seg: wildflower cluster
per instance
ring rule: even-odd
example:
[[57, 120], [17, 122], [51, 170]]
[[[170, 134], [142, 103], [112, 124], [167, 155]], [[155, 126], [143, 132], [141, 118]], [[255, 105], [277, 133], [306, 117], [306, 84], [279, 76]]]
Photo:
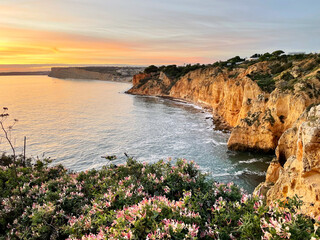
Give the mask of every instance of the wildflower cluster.
[[17, 177], [13, 173], [13, 168], [8, 156], [3, 156], [0, 160], [0, 202], [0, 239], [147, 239], [151, 240], [156, 239], [320, 239], [319, 221], [297, 213], [301, 203], [298, 198], [289, 199], [284, 203], [278, 202], [268, 207], [262, 198], [249, 195], [232, 183], [224, 184], [214, 182], [201, 173], [195, 163], [184, 160], [177, 160], [174, 165], [170, 160], [166, 162], [162, 160], [153, 164], [140, 163], [132, 159], [128, 159], [126, 164], [120, 165], [108, 165], [99, 170], [93, 170], [77, 173], [69, 172], [61, 165], [48, 167], [49, 161], [38, 161], [33, 164], [29, 162], [17, 165]]

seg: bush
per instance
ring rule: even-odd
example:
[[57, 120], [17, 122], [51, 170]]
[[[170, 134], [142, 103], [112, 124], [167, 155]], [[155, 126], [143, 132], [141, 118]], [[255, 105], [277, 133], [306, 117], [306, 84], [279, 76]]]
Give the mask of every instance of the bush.
[[[127, 163], [123, 165], [108, 165], [99, 170], [93, 170], [77, 173], [69, 172], [61, 165], [48, 167], [48, 161], [44, 162], [39, 161], [32, 165], [18, 167], [18, 181], [14, 181], [11, 166], [1, 166], [0, 173], [3, 187], [0, 196], [2, 203], [0, 209], [0, 238], [5, 239], [79, 239], [262, 239], [277, 239], [284, 238], [303, 239], [318, 238], [320, 234], [316, 227], [319, 223], [308, 217], [297, 213], [301, 203], [297, 197], [290, 199], [285, 203], [276, 203], [271, 206], [267, 206], [262, 198], [251, 196], [232, 183], [224, 184], [214, 182], [201, 173], [195, 163], [180, 159], [175, 163], [162, 161], [152, 164], [144, 164], [128, 158]], [[23, 198], [20, 198], [16, 190], [19, 185], [22, 189]]]
[[260, 54], [256, 53], [249, 58], [258, 58], [262, 56], [262, 54]]
[[196, 64], [192, 65], [190, 64], [188, 64], [184, 66], [178, 66], [178, 67], [175, 65], [162, 66], [158, 69], [163, 72], [168, 76], [176, 79], [181, 77], [185, 75], [191, 71], [193, 71], [201, 68], [205, 68], [205, 65]]
[[144, 72], [148, 74], [151, 73], [158, 72], [159, 68], [154, 65], [152, 65], [148, 66], [147, 68], [145, 68]]
[[292, 67], [292, 62], [288, 62], [284, 64], [276, 63], [275, 64], [270, 66], [271, 70], [272, 75], [273, 74], [277, 74], [282, 72]]
[[246, 60], [239, 57], [240, 56], [236, 56], [226, 61], [229, 63], [234, 64], [235, 64], [239, 62], [242, 62]]
[[268, 52], [266, 53], [264, 53], [259, 59], [259, 61], [265, 61], [269, 59], [269, 58], [273, 56]]
[[268, 74], [257, 73], [253, 73], [249, 75], [246, 75], [253, 80], [257, 82], [258, 86], [264, 91], [270, 93], [275, 89], [275, 81], [272, 77], [272, 75]]
[[283, 50], [277, 50], [273, 52], [272, 55], [276, 57], [278, 57], [286, 52], [282, 51]]
[[282, 80], [289, 81], [295, 78], [292, 76], [293, 75], [288, 72], [286, 72], [282, 74], [281, 77]]
[[227, 62], [223, 61], [218, 61], [214, 63], [213, 62], [212, 67], [218, 67], [223, 68], [227, 66]]

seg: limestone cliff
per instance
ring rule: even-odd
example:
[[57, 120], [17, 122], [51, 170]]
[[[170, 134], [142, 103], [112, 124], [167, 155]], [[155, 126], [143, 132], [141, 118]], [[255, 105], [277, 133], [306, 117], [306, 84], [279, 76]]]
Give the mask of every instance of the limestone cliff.
[[172, 77], [166, 71], [135, 75], [133, 87], [127, 92], [133, 94], [152, 95], [182, 99], [192, 102], [212, 110], [213, 117], [225, 122], [224, 127], [231, 128], [231, 134], [228, 143], [228, 147], [233, 150], [275, 152], [277, 156], [268, 169], [265, 182], [260, 184], [256, 189], [255, 193], [266, 195], [268, 201], [283, 199], [296, 195], [301, 196], [304, 203], [302, 210], [305, 213], [320, 217], [320, 104], [320, 76], [320, 55], [311, 55], [305, 58], [299, 58], [291, 60], [285, 56], [282, 60], [250, 62], [231, 67], [211, 66], [203, 67], [178, 77]]
[[[280, 139], [277, 149], [277, 157], [270, 165], [267, 172], [266, 181], [256, 188], [256, 192], [267, 196], [267, 201], [272, 201], [280, 199], [284, 201], [286, 197], [292, 197], [297, 194], [304, 202], [302, 209], [303, 213], [314, 216], [320, 216], [320, 129], [320, 104], [308, 110], [308, 108], [296, 122], [293, 128], [287, 130]], [[287, 151], [284, 147], [284, 140], [287, 140]]]
[[[232, 68], [210, 67], [201, 68], [190, 72], [178, 78], [172, 77], [164, 72], [160, 72], [135, 75], [133, 87], [127, 92], [133, 94], [163, 96], [187, 100], [212, 110], [214, 117], [225, 122], [224, 126], [233, 129], [227, 146], [232, 150], [274, 152], [282, 134], [293, 125], [307, 106], [320, 100], [319, 60], [313, 57], [292, 62], [270, 61], [251, 63]], [[270, 90], [266, 83], [275, 87]]]
[[134, 75], [144, 70], [144, 68], [134, 67], [65, 67], [67, 68], [59, 67], [54, 67], [49, 74], [50, 78], [51, 77], [66, 79], [68, 78], [73, 79], [86, 79], [103, 80], [123, 82], [131, 82]]

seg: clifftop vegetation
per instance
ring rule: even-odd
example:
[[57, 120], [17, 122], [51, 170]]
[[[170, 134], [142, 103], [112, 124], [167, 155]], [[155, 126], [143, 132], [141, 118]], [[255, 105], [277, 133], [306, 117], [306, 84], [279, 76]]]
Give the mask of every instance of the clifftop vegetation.
[[[207, 65], [169, 66], [160, 68], [155, 66], [146, 69], [147, 73], [136, 75], [133, 87], [126, 92], [133, 94], [171, 97], [186, 100], [213, 110], [216, 124], [220, 130], [232, 129], [228, 144], [229, 149], [240, 151], [251, 151], [274, 152], [279, 139], [284, 132], [293, 125], [308, 105], [320, 102], [320, 54], [285, 54], [280, 50], [271, 53], [259, 54], [252, 55], [250, 59], [243, 59], [239, 55], [226, 61]], [[160, 72], [162, 68], [165, 72]]]
[[146, 73], [154, 73], [163, 72], [168, 76], [174, 78], [178, 78], [183, 76], [189, 72], [192, 71], [202, 68], [205, 68], [206, 66], [207, 65], [196, 64], [194, 65], [188, 64], [184, 66], [171, 65], [163, 66], [158, 67], [154, 65], [152, 65], [148, 67], [143, 71]]
[[[180, 66], [172, 65], [158, 67], [153, 65], [148, 67], [143, 71], [146, 73], [156, 74], [162, 71], [169, 77], [177, 79], [185, 75], [191, 71], [202, 69], [215, 67], [222, 70], [231, 71], [239, 69], [246, 69], [253, 65], [257, 65], [260, 63], [264, 63], [268, 66], [264, 71], [254, 71], [246, 76], [255, 81], [263, 91], [270, 93], [276, 88], [278, 88], [282, 91], [292, 91], [297, 83], [302, 83], [302, 90], [313, 89], [312, 83], [306, 84], [312, 78], [320, 79], [320, 54], [312, 54], [314, 53], [307, 54], [303, 53], [289, 54], [286, 55], [282, 50], [278, 50], [271, 53], [260, 54], [256, 53], [247, 59], [236, 56], [226, 61], [219, 61], [212, 64], [202, 65], [200, 64]], [[318, 73], [307, 77], [306, 76], [319, 68]], [[238, 76], [236, 74], [229, 76]], [[316, 92], [311, 94], [320, 94]]]

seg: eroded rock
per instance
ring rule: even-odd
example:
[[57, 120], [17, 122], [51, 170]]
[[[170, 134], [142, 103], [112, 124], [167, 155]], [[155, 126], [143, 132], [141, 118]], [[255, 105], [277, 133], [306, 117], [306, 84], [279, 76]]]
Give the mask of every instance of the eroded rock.
[[[294, 143], [294, 141], [287, 142], [290, 144], [297, 145], [295, 147], [289, 146], [292, 153], [295, 148], [295, 153], [288, 158], [284, 164], [284, 168], [280, 167], [279, 176], [277, 177], [275, 173], [277, 171], [275, 165], [271, 164], [268, 169], [266, 179], [266, 184], [273, 183], [275, 184], [270, 187], [266, 194], [268, 202], [280, 199], [284, 201], [286, 197], [291, 197], [298, 195], [304, 202], [302, 209], [303, 213], [314, 216], [320, 216], [320, 136], [320, 105], [317, 105], [306, 112], [306, 121], [295, 126], [300, 125], [298, 131], [290, 131], [291, 139], [297, 139]], [[296, 137], [292, 135], [296, 132]], [[277, 153], [277, 157], [282, 156]], [[303, 116], [299, 121], [304, 118]]]

